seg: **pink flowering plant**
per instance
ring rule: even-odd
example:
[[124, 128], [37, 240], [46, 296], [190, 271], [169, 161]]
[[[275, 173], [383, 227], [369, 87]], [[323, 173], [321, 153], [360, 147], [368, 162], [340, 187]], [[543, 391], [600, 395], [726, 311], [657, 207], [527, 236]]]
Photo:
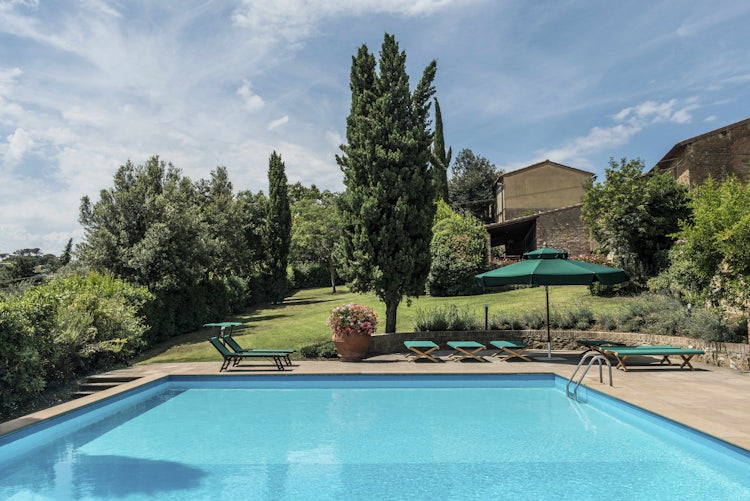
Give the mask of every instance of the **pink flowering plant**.
[[341, 341], [348, 336], [355, 335], [371, 335], [375, 332], [377, 325], [377, 317], [373, 309], [367, 306], [350, 303], [332, 309], [330, 315], [327, 320], [327, 324], [333, 331], [332, 339], [335, 341]]

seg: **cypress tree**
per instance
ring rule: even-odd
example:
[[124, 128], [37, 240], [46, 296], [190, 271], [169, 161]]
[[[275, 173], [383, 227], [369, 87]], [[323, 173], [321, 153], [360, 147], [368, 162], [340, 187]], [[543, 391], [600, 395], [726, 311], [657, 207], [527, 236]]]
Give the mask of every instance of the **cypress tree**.
[[285, 172], [285, 166], [280, 156], [274, 151], [270, 157], [268, 175], [269, 183], [268, 214], [266, 223], [267, 251], [267, 263], [269, 275], [269, 291], [272, 302], [279, 303], [283, 301], [288, 289], [286, 270], [287, 266], [291, 235], [291, 212], [288, 197], [287, 178]]
[[437, 64], [433, 60], [426, 68], [414, 92], [410, 92], [405, 52], [400, 52], [394, 36], [385, 34], [376, 74], [375, 59], [364, 44], [352, 59], [350, 86], [352, 93], [350, 114], [347, 119], [347, 144], [340, 146], [344, 154], [336, 158], [344, 175], [345, 191], [338, 200], [343, 223], [342, 250], [350, 287], [357, 292], [373, 291], [386, 304], [386, 332], [395, 332], [397, 308], [404, 297], [414, 297], [422, 294], [430, 266], [430, 245], [434, 212], [434, 190], [429, 165], [431, 157], [432, 132], [428, 131], [430, 100], [434, 92], [433, 82]]
[[445, 144], [443, 132], [443, 125], [441, 112], [438, 100], [435, 97], [435, 128], [433, 145], [431, 161], [432, 165], [435, 191], [436, 199], [444, 201], [445, 203], [449, 203], [448, 180], [447, 174], [452, 154], [452, 150], [449, 146], [447, 153], [445, 150]]

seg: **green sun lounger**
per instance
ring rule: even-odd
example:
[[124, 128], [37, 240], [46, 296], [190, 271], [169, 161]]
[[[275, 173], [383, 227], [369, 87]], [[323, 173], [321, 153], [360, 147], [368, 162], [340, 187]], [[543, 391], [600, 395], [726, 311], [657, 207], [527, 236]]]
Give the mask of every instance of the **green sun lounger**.
[[486, 349], [486, 346], [474, 341], [450, 341], [447, 343], [454, 351], [449, 357], [456, 361], [461, 361], [467, 359], [467, 358], [476, 360], [480, 362], [488, 362], [487, 360], [477, 354], [479, 352]]
[[246, 359], [257, 358], [265, 358], [273, 360], [278, 370], [284, 370], [284, 359], [289, 355], [286, 353], [269, 351], [259, 352], [233, 353], [220, 341], [217, 336], [209, 338], [209, 342], [219, 351], [223, 358], [223, 363], [220, 369], [220, 372], [228, 369], [230, 365], [236, 366], [242, 361]]
[[256, 348], [252, 348], [250, 349], [241, 347], [232, 336], [231, 334], [224, 334], [221, 338], [226, 346], [234, 352], [238, 354], [245, 353], [262, 353], [271, 352], [284, 353], [287, 355], [283, 358], [287, 366], [291, 365], [290, 355], [294, 353], [297, 350], [289, 349], [278, 349]]
[[607, 354], [612, 354], [618, 361], [617, 367], [627, 372], [626, 360], [630, 357], [635, 356], [661, 356], [660, 364], [666, 363], [671, 365], [670, 356], [678, 356], [682, 358], [682, 363], [679, 369], [687, 368], [694, 370], [693, 366], [690, 364], [690, 360], [696, 355], [703, 355], [705, 352], [699, 349], [683, 348], [674, 346], [628, 346], [624, 347], [603, 347], [602, 350]]
[[[489, 343], [499, 350], [491, 357], [499, 357], [499, 360], [503, 361], [507, 361], [514, 358], [519, 358], [529, 362], [533, 361], [529, 357], [523, 354], [523, 350], [525, 350], [527, 346], [525, 345], [503, 340], [494, 340]], [[500, 357], [501, 355], [505, 356]]]
[[406, 359], [412, 362], [421, 359], [427, 359], [433, 362], [439, 362], [438, 359], [431, 355], [431, 353], [439, 349], [438, 345], [431, 341], [404, 341], [405, 346], [411, 353], [406, 354]]

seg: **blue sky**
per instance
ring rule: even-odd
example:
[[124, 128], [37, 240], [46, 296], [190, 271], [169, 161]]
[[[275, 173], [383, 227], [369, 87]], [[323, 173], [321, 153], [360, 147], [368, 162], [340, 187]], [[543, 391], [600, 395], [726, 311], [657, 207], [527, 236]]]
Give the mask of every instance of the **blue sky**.
[[282, 155], [290, 181], [340, 191], [343, 179], [334, 158], [343, 137], [350, 102], [349, 75], [351, 57], [363, 43], [377, 55], [385, 32], [394, 34], [406, 55], [412, 86], [430, 60], [437, 59], [436, 94], [441, 104], [446, 142], [457, 153], [466, 147], [507, 171], [547, 159], [602, 175], [610, 157], [642, 158], [650, 168], [678, 141], [750, 117], [750, 34], [750, 3], [701, 1], [495, 0], [256, 0], [252, 1], [134, 0], [0, 0], [0, 253], [28, 247], [59, 254], [70, 237], [79, 242], [84, 235], [77, 221], [80, 198], [111, 187], [114, 172], [129, 159], [139, 164], [156, 153], [195, 180], [207, 177], [219, 164], [227, 167], [235, 190], [267, 191], [268, 158], [274, 149]]

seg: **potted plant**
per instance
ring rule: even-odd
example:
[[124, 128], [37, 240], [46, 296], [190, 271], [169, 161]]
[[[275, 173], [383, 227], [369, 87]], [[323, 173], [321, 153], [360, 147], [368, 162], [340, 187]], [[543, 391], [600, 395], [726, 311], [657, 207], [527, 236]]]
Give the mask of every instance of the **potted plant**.
[[369, 348], [371, 335], [375, 332], [377, 324], [377, 317], [371, 307], [350, 303], [332, 309], [326, 323], [333, 330], [332, 339], [341, 361], [360, 361], [366, 356]]

